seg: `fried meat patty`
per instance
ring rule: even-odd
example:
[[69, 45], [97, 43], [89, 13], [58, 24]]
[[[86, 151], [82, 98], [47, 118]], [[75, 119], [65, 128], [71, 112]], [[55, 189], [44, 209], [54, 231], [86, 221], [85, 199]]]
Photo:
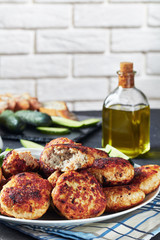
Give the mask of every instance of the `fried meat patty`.
[[106, 200], [105, 195], [102, 188], [94, 176], [89, 173], [85, 170], [78, 171], [69, 171], [62, 174], [58, 179], [56, 185], [51, 194], [52, 196], [53, 203], [56, 208], [60, 213], [68, 219], [81, 219], [95, 217], [101, 215], [105, 211], [106, 205]]
[[148, 194], [156, 189], [160, 184], [160, 166], [156, 165], [146, 165], [144, 166], [140, 166], [142, 167], [135, 168], [135, 172], [134, 177], [131, 183], [136, 186], [140, 188], [146, 194]]
[[134, 168], [130, 163], [129, 161], [121, 158], [115, 157], [110, 157], [108, 158], [96, 159], [93, 164], [89, 169], [88, 167], [88, 171], [95, 176], [98, 181], [104, 186], [111, 186], [127, 184], [131, 181], [134, 175]]
[[46, 180], [42, 178], [37, 174], [36, 173], [32, 173], [24, 172], [25, 173], [20, 173], [12, 177], [10, 181], [4, 185], [1, 191], [0, 196], [0, 210], [2, 214], [13, 217], [23, 219], [36, 219], [41, 217], [47, 210], [50, 204], [50, 196], [52, 188], [48, 180]]
[[18, 173], [25, 172], [33, 171], [37, 171], [39, 168], [39, 163], [37, 159], [33, 156], [32, 155], [30, 151], [23, 151], [23, 152], [15, 150], [11, 150], [6, 156], [3, 161], [2, 168], [4, 176], [8, 178], [9, 177]]
[[159, 179], [159, 183], [160, 181], [160, 166], [159, 165], [155, 165], [149, 164], [151, 165], [145, 165], [140, 167], [144, 170], [142, 171], [146, 171], [147, 172], [149, 170], [155, 170], [153, 171], [157, 172], [157, 176]]
[[57, 138], [52, 140], [48, 143], [45, 145], [45, 149], [46, 148], [49, 146], [59, 144], [68, 144], [81, 145], [80, 143], [77, 143], [72, 140], [67, 138], [68, 137], [59, 137], [61, 138]]
[[[59, 137], [61, 138], [57, 138], [52, 140], [48, 143], [46, 144], [45, 148], [49, 147], [48, 146], [60, 144], [64, 144], [77, 145], [82, 145], [81, 143], [77, 143], [72, 140], [67, 138], [68, 137]], [[107, 152], [104, 151], [99, 149], [91, 148], [93, 154], [95, 159], [100, 158], [105, 158], [109, 156]]]
[[92, 152], [90, 148], [79, 145], [65, 144], [55, 144], [57, 145], [52, 145], [44, 149], [41, 154], [39, 162], [40, 162], [40, 166], [41, 170], [45, 173], [46, 176], [48, 176], [56, 170], [59, 170], [63, 172], [66, 171], [76, 170], [78, 169], [90, 167], [93, 163], [94, 162], [94, 158]]
[[2, 177], [0, 183], [0, 192], [2, 188], [5, 184], [6, 184], [9, 179], [6, 179], [2, 174]]
[[62, 173], [61, 171], [57, 170], [51, 174], [48, 178], [48, 180], [52, 186], [54, 188], [56, 185], [56, 183], [59, 177]]
[[145, 197], [145, 193], [137, 187], [132, 185], [124, 185], [122, 186], [106, 187], [103, 189], [106, 197], [107, 202], [106, 207], [106, 212], [117, 212], [128, 209], [136, 205], [137, 205], [143, 201]]
[[94, 148], [90, 148], [95, 159], [106, 158], [110, 157], [109, 156], [108, 153], [102, 150]]

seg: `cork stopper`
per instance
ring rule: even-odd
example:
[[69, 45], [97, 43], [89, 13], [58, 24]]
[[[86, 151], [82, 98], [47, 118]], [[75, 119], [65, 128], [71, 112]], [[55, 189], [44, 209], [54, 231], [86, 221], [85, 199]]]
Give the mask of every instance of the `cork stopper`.
[[120, 65], [120, 72], [123, 72], [128, 73], [133, 72], [133, 63], [129, 62], [121, 62]]
[[123, 87], [124, 88], [129, 88], [134, 87], [134, 78], [133, 63], [131, 62], [121, 62], [120, 65], [120, 71], [118, 72], [119, 78], [119, 86]]

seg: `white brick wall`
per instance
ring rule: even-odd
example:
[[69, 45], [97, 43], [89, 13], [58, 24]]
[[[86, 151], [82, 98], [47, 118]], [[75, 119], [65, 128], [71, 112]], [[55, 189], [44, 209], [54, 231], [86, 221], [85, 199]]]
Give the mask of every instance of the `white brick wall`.
[[160, 27], [160, 5], [150, 5], [149, 7], [148, 18], [148, 22], [149, 26], [154, 26], [152, 27], [156, 26], [154, 27]]
[[74, 72], [73, 72], [75, 77], [85, 77], [87, 76], [92, 77], [96, 76], [97, 77], [103, 77], [107, 76], [107, 77], [116, 75], [116, 73], [119, 69], [119, 62], [122, 61], [126, 62], [127, 61], [133, 61], [135, 66], [135, 68], [139, 73], [140, 74], [141, 73], [141, 69], [143, 69], [143, 56], [140, 54], [116, 54], [112, 54], [104, 55], [100, 54], [94, 55], [76, 55], [74, 58]]
[[19, 93], [28, 92], [32, 95], [38, 97], [40, 101], [55, 100], [66, 100], [71, 110], [101, 110], [103, 101], [106, 96], [117, 84], [117, 78], [116, 71], [119, 70], [119, 63], [122, 61], [134, 61], [134, 68], [137, 72], [135, 84], [148, 96], [151, 107], [156, 108], [160, 108], [160, 6], [160, 0], [0, 0], [0, 94], [8, 92], [15, 93]]
[[40, 28], [66, 28], [69, 26], [70, 14], [71, 10], [70, 6], [64, 5], [55, 5], [57, 6], [52, 5], [34, 4], [30, 5], [18, 4], [12, 4], [10, 5], [1, 5], [0, 8], [0, 28], [25, 28], [25, 29], [29, 28], [33, 29]]
[[114, 27], [112, 28], [119, 27], [140, 27], [142, 24], [145, 12], [143, 6], [141, 5], [131, 4], [127, 4], [126, 3], [125, 8], [123, 4], [108, 4], [104, 5], [100, 4], [97, 7], [97, 4], [89, 4], [85, 5], [81, 4], [83, 5], [76, 5], [75, 8], [74, 18], [75, 20], [75, 26], [78, 27]]
[[160, 75], [160, 53], [148, 53], [147, 58], [147, 73], [151, 75]]
[[0, 3], [26, 3], [30, 1], [27, 0], [0, 0]]
[[100, 3], [105, 1], [103, 0], [35, 0], [35, 2], [40, 3], [96, 3], [94, 2]]
[[117, 30], [112, 30], [112, 45], [111, 50], [114, 52], [143, 52], [156, 51], [160, 51], [160, 30], [158, 29], [128, 29], [127, 31], [123, 29], [119, 30], [115, 29]]
[[68, 76], [69, 66], [69, 57], [66, 55], [28, 55], [26, 56], [2, 56], [1, 59], [1, 67], [0, 76], [3, 78], [36, 78], [43, 77], [41, 78], [48, 77], [66, 77]]
[[106, 47], [109, 43], [109, 33], [103, 30], [79, 30], [75, 29], [75, 30], [71, 29], [73, 30], [39, 30], [37, 36], [37, 52], [40, 53], [44, 52], [45, 53], [64, 52], [69, 53], [67, 52], [75, 53], [82, 52], [80, 53], [87, 52], [104, 52], [106, 48]]
[[13, 79], [1, 79], [1, 82], [0, 82], [4, 93], [13, 93], [13, 95], [16, 91], [17, 94], [21, 94], [23, 89], [27, 92], [33, 96], [34, 96], [35, 92], [35, 84], [36, 84], [35, 80], [31, 79], [21, 80], [23, 79], [19, 80], [14, 80], [13, 82]]
[[[89, 101], [93, 101], [97, 100], [99, 101], [106, 96], [106, 91], [108, 91], [108, 83], [105, 78], [98, 78], [94, 79], [94, 78], [90, 79], [86, 78], [81, 79], [77, 78], [76, 80], [71, 82], [69, 78], [64, 80], [60, 79], [43, 79], [38, 80], [38, 97], [42, 99], [42, 101], [44, 101], [48, 100], [48, 96], [47, 95], [43, 95], [44, 92], [46, 92], [51, 96], [53, 100], [57, 100], [76, 101], [84, 101], [84, 96], [87, 96], [87, 100]], [[67, 96], [66, 94], [67, 91]]]
[[32, 52], [33, 52], [33, 32], [29, 31], [17, 30], [0, 30], [0, 54], [28, 54]]

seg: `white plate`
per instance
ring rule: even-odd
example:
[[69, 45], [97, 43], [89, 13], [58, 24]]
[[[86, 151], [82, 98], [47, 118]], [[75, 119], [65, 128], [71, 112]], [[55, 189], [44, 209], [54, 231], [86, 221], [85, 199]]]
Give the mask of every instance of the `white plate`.
[[[33, 225], [46, 227], [51, 227], [70, 226], [75, 226], [83, 224], [91, 223], [96, 222], [107, 220], [124, 215], [138, 209], [152, 201], [158, 194], [159, 192], [159, 188], [153, 192], [147, 195], [143, 202], [140, 204], [127, 210], [122, 211], [117, 213], [109, 214], [104, 214], [98, 217], [85, 219], [69, 220], [64, 219], [59, 216], [51, 209], [41, 218], [37, 220], [32, 220], [18, 219], [10, 217], [0, 215], [0, 220], [10, 222], [10, 223], [21, 224]], [[20, 148], [15, 150], [26, 151], [26, 150], [31, 151], [31, 152], [35, 157], [39, 158], [40, 155], [42, 150], [40, 149], [24, 148]], [[135, 167], [138, 167], [140, 165], [135, 165]], [[1, 155], [5, 153], [0, 154]]]

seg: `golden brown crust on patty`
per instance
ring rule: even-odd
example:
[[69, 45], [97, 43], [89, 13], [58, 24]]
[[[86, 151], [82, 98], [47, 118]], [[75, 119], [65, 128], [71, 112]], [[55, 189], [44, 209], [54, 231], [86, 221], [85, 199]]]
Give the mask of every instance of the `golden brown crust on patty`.
[[102, 150], [94, 148], [90, 148], [92, 151], [92, 153], [95, 159], [106, 158], [110, 157], [109, 156], [108, 153]]
[[54, 188], [56, 185], [56, 183], [59, 177], [62, 173], [61, 171], [57, 170], [51, 174], [48, 178], [48, 180], [52, 186]]
[[78, 171], [80, 172], [75, 171], [71, 171], [63, 173], [58, 179], [55, 187], [52, 192], [52, 198], [54, 206], [58, 209], [60, 213], [68, 219], [81, 219], [95, 217], [101, 215], [104, 211], [106, 207], [106, 199], [102, 189], [95, 177], [90, 174], [85, 170]]
[[139, 189], [139, 188], [132, 185], [123, 185], [125, 186], [121, 186], [107, 187], [103, 189], [106, 196], [107, 203], [106, 208], [106, 212], [117, 212], [128, 209], [140, 203], [144, 200], [145, 196], [144, 192]]
[[38, 160], [34, 157], [32, 156], [30, 151], [23, 151], [23, 152], [15, 150], [11, 150], [6, 156], [3, 161], [2, 168], [4, 176], [8, 178], [9, 177], [16, 174], [23, 172], [37, 171], [39, 168], [39, 164]]
[[52, 145], [44, 149], [41, 154], [40, 159], [40, 166], [42, 171], [48, 176], [56, 170], [59, 170], [63, 172], [66, 171], [70, 171], [89, 167], [93, 164], [94, 160], [93, 153], [92, 155], [92, 151], [90, 148], [79, 145], [65, 144], [55, 144], [57, 145]]
[[156, 172], [159, 179], [159, 184], [160, 182], [160, 166], [159, 165], [155, 165], [149, 164], [151, 165], [147, 165], [141, 166], [141, 170], [142, 168], [145, 173], [145, 171], [148, 172], [148, 170], [152, 170], [155, 171], [155, 174]]
[[93, 164], [91, 168], [88, 169], [89, 172], [94, 175], [99, 182], [104, 186], [111, 186], [127, 184], [131, 181], [134, 175], [134, 168], [130, 163], [130, 162], [124, 159], [120, 158], [113, 157], [109, 157], [109, 158], [96, 159]]
[[[46, 148], [52, 145], [63, 144], [77, 145], [81, 146], [82, 145], [81, 143], [77, 143], [72, 140], [67, 138], [68, 137], [59, 137], [61, 138], [57, 138], [50, 141], [50, 142], [46, 144], [45, 148]], [[109, 156], [108, 153], [102, 150], [94, 148], [90, 148], [95, 159], [101, 158], [105, 158]]]
[[68, 137], [59, 137], [61, 138], [57, 138], [52, 140], [48, 143], [46, 144], [45, 148], [47, 148], [49, 146], [59, 144], [69, 144], [78, 145], [82, 145], [79, 143], [77, 143], [72, 140], [67, 138]]
[[2, 175], [1, 181], [0, 184], [0, 192], [2, 188], [6, 183], [7, 183], [9, 179], [7, 179]]
[[134, 177], [131, 183], [136, 186], [140, 188], [146, 194], [148, 194], [156, 189], [160, 184], [160, 166], [156, 165], [145, 165], [147, 166], [143, 166], [136, 168], [135, 167], [135, 172]]
[[48, 181], [42, 178], [37, 174], [36, 173], [32, 173], [24, 172], [25, 173], [20, 173], [12, 177], [10, 181], [6, 184], [3, 187], [0, 194], [0, 199], [1, 213], [8, 216], [12, 216], [16, 218], [27, 219], [36, 219], [41, 217], [47, 210], [50, 204], [50, 195], [52, 187]]

